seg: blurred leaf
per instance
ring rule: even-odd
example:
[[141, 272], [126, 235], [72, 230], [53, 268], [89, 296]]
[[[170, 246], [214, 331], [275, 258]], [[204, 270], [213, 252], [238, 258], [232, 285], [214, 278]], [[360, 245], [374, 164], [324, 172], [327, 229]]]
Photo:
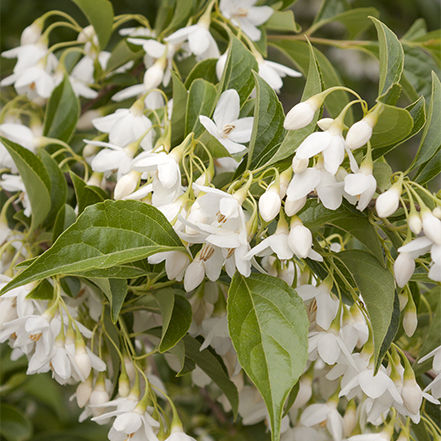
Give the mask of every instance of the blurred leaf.
[[128, 291], [128, 285], [126, 279], [114, 279], [94, 278], [90, 278], [103, 292], [108, 300], [110, 304], [110, 314], [112, 323], [116, 323]]
[[264, 23], [265, 29], [272, 30], [284, 32], [293, 32], [298, 33], [301, 29], [299, 25], [295, 21], [294, 14], [292, 10], [286, 11], [274, 11], [274, 12], [267, 22]]
[[194, 13], [197, 1], [193, 0], [180, 0], [176, 2], [174, 10], [172, 19], [170, 23], [167, 27], [163, 32], [165, 34], [170, 34], [176, 30], [185, 27], [188, 20]]
[[319, 10], [314, 19], [313, 24], [314, 25], [322, 21], [328, 20], [336, 15], [344, 12], [350, 9], [349, 3], [345, 0], [323, 0]]
[[379, 96], [385, 93], [393, 83], [399, 83], [403, 69], [404, 61], [404, 54], [402, 46], [395, 34], [383, 23], [372, 16], [371, 18], [377, 30], [379, 43], [380, 74], [379, 87]]
[[203, 79], [196, 79], [191, 85], [189, 92], [187, 104], [185, 127], [185, 136], [194, 131], [196, 137], [200, 136], [205, 129], [199, 121], [199, 116], [202, 115], [210, 117], [216, 104], [215, 98], [216, 96], [216, 87], [211, 83]]
[[431, 181], [441, 173], [441, 150], [439, 150], [433, 158], [425, 164], [420, 167], [416, 181], [422, 185], [423, 185]]
[[87, 0], [72, 0], [82, 11], [85, 15], [90, 23], [93, 27], [98, 38], [100, 49], [104, 50], [111, 35], [114, 15], [112, 3], [107, 0], [95, 0], [91, 1]]
[[308, 331], [309, 323], [303, 301], [294, 290], [283, 281], [272, 276], [261, 274], [254, 274], [246, 278], [236, 272], [231, 283], [228, 296], [228, 322], [229, 332], [241, 366], [256, 386], [264, 400], [270, 417], [273, 440], [279, 440], [284, 404], [291, 390], [304, 370], [308, 355]]
[[65, 74], [63, 81], [54, 89], [48, 102], [45, 114], [43, 133], [44, 137], [58, 139], [67, 143], [71, 138], [75, 130], [80, 113], [80, 107], [78, 99], [73, 90], [67, 74]]
[[137, 261], [159, 252], [176, 250], [186, 253], [181, 241], [162, 213], [152, 206], [138, 201], [118, 201], [106, 200], [105, 202], [88, 207], [78, 218], [76, 222], [65, 231], [60, 236], [53, 246], [41, 255], [27, 268], [4, 287], [3, 292], [33, 281], [60, 274], [73, 275], [95, 269], [104, 269], [119, 265]]
[[26, 415], [18, 408], [1, 402], [0, 407], [1, 422], [0, 429], [0, 434], [8, 441], [22, 441], [29, 440], [32, 435], [32, 426], [30, 421]]
[[[112, 72], [125, 64], [142, 56], [143, 52], [140, 46], [136, 45], [130, 46], [128, 45], [127, 40], [121, 40], [115, 47], [112, 51], [109, 60], [106, 65], [106, 72]], [[139, 49], [135, 51], [131, 47]]]
[[32, 210], [32, 218], [30, 230], [32, 232], [43, 222], [50, 211], [51, 207], [51, 199], [50, 195], [51, 189], [51, 183], [49, 175], [42, 161], [37, 156], [27, 149], [0, 136], [1, 143], [5, 146], [12, 158], [19, 172], [29, 198]]

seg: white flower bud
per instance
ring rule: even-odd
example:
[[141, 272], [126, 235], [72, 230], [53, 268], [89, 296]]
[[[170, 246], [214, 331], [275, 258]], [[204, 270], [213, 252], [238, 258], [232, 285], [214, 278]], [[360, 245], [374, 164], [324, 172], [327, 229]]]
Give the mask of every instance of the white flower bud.
[[75, 355], [74, 359], [76, 364], [84, 378], [88, 378], [90, 374], [92, 366], [91, 365], [91, 361], [89, 356], [87, 353], [86, 348], [84, 342], [80, 343], [76, 342], [75, 347]]
[[164, 73], [164, 64], [161, 59], [153, 64], [144, 74], [144, 85], [147, 90], [155, 89], [160, 85], [163, 79]]
[[270, 186], [265, 193], [260, 196], [258, 207], [259, 205], [259, 212], [262, 218], [265, 222], [269, 222], [273, 220], [277, 215], [280, 211], [281, 205], [281, 201], [278, 189], [276, 186]]
[[412, 232], [416, 235], [417, 235], [421, 232], [422, 228], [422, 221], [420, 215], [416, 212], [410, 214], [408, 222], [409, 227]]
[[432, 213], [436, 218], [441, 219], [441, 207], [439, 206], [438, 206], [433, 209]]
[[128, 356], [124, 356], [124, 363], [126, 371], [127, 374], [130, 381], [133, 382], [135, 381], [136, 377], [136, 370], [134, 365], [132, 361]]
[[[356, 409], [355, 404], [353, 405], [350, 403], [347, 408], [343, 418], [344, 432], [346, 437], [350, 436], [357, 425], [358, 419], [356, 413]], [[352, 403], [354, 403], [353, 400]]]
[[412, 276], [415, 269], [415, 264], [414, 260], [410, 257], [409, 253], [400, 253], [396, 260], [395, 259], [394, 268], [395, 279], [397, 284], [400, 288], [404, 287], [408, 282]]
[[423, 230], [426, 236], [436, 244], [441, 246], [441, 220], [435, 217], [429, 210], [425, 210], [422, 214], [422, 220]]
[[292, 216], [294, 215], [303, 208], [306, 203], [307, 197], [306, 199], [306, 196], [298, 200], [291, 200], [287, 199], [285, 202], [285, 212], [287, 216]]
[[43, 21], [41, 19], [37, 19], [29, 26], [24, 29], [21, 35], [20, 41], [20, 45], [22, 46], [37, 43], [40, 37], [41, 37], [41, 33], [43, 25]]
[[312, 97], [304, 102], [302, 102], [294, 106], [288, 113], [285, 118], [284, 125], [285, 130], [294, 130], [302, 128], [308, 125], [313, 119], [316, 112], [322, 103], [316, 98]]
[[129, 395], [130, 391], [130, 382], [128, 377], [126, 373], [121, 373], [121, 374], [118, 381], [118, 392], [121, 397], [126, 397]]
[[92, 121], [93, 119], [98, 118], [103, 116], [99, 110], [93, 109], [95, 110], [90, 110], [81, 115], [77, 123], [77, 129], [86, 131], [94, 128]]
[[134, 192], [139, 182], [142, 173], [132, 170], [127, 174], [120, 179], [117, 183], [114, 190], [114, 200], [120, 200]]
[[106, 407], [98, 407], [101, 405], [108, 402], [110, 398], [108, 393], [106, 390], [104, 380], [98, 379], [94, 388], [90, 396], [89, 403], [91, 407], [92, 412], [95, 417], [102, 415], [106, 411]]
[[408, 435], [405, 431], [402, 431], [398, 439], [396, 440], [399, 441], [410, 441], [410, 439]]
[[421, 389], [416, 382], [414, 378], [404, 379], [404, 385], [401, 391], [401, 395], [405, 406], [410, 413], [410, 414], [415, 415], [419, 412], [422, 402], [423, 395]]
[[0, 297], [0, 329], [3, 329], [3, 324], [11, 321], [17, 318], [16, 298], [8, 298]]
[[376, 210], [379, 217], [384, 218], [389, 216], [393, 214], [398, 208], [399, 202], [399, 198], [401, 194], [401, 185], [397, 186], [393, 185], [390, 189], [383, 193], [377, 198], [376, 203]]
[[185, 254], [181, 252], [172, 251], [169, 256], [166, 260], [165, 267], [167, 276], [170, 280], [179, 279], [179, 281], [182, 279], [184, 271], [190, 262], [189, 257]]
[[363, 119], [363, 120], [357, 122], [351, 126], [347, 134], [346, 139], [346, 144], [350, 150], [354, 150], [360, 148], [368, 142], [372, 135], [373, 128]]
[[302, 258], [306, 258], [311, 251], [312, 243], [312, 235], [310, 230], [303, 225], [298, 224], [291, 228], [288, 238], [288, 243], [291, 249], [297, 257]]
[[317, 123], [318, 126], [324, 131], [326, 131], [330, 129], [335, 120], [332, 118], [321, 118]]
[[409, 299], [404, 310], [403, 321], [403, 327], [406, 333], [410, 338], [414, 333], [418, 324], [417, 313], [415, 305], [413, 301]]
[[94, 171], [87, 182], [88, 187], [89, 186], [92, 186], [101, 187], [103, 179], [104, 174], [101, 172], [96, 172]]
[[82, 408], [88, 403], [90, 396], [92, 392], [92, 376], [89, 376], [86, 380], [86, 381], [80, 383], [77, 388], [76, 391], [76, 397], [77, 403], [80, 408]]
[[100, 147], [91, 144], [87, 144], [84, 148], [83, 151], [83, 155], [85, 159], [94, 155], [98, 152], [99, 148]]
[[305, 171], [309, 164], [309, 159], [298, 159], [295, 155], [293, 158], [292, 165], [294, 174], [295, 173], [300, 173], [304, 171]]

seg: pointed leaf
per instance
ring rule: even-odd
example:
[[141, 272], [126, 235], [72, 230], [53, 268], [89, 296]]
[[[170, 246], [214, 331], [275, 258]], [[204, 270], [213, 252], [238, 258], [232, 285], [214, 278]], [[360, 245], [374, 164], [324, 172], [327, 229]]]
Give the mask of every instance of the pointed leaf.
[[109, 197], [103, 190], [98, 187], [94, 186], [88, 186], [82, 179], [72, 172], [69, 172], [72, 181], [74, 185], [78, 208], [78, 213], [81, 214], [87, 206], [95, 204], [103, 201]]
[[53, 229], [53, 234], [52, 241], [55, 242], [59, 235], [71, 225], [74, 223], [77, 217], [74, 209], [70, 205], [66, 204], [62, 207], [61, 207], [56, 217]]
[[171, 121], [171, 145], [177, 145], [184, 139], [185, 135], [185, 118], [187, 105], [188, 93], [181, 81], [173, 71], [172, 74], [173, 96], [173, 105]]
[[116, 279], [90, 278], [103, 292], [109, 301], [110, 305], [110, 314], [112, 323], [116, 323], [123, 304], [128, 291], [127, 279]]
[[252, 274], [248, 279], [236, 272], [231, 283], [228, 299], [228, 322], [230, 335], [238, 357], [239, 363], [259, 390], [267, 407], [271, 423], [273, 440], [279, 440], [284, 404], [291, 390], [304, 370], [308, 353], [308, 330], [309, 324], [304, 304], [293, 288], [289, 287], [284, 281], [271, 276], [260, 274]]
[[74, 224], [61, 234], [52, 247], [44, 253], [5, 287], [3, 292], [28, 283], [34, 281], [61, 274], [68, 274], [72, 275], [95, 269], [105, 269], [110, 267], [140, 260], [158, 252], [169, 251], [177, 251], [186, 252], [179, 238], [162, 213], [154, 207], [138, 201], [107, 201], [86, 208]]

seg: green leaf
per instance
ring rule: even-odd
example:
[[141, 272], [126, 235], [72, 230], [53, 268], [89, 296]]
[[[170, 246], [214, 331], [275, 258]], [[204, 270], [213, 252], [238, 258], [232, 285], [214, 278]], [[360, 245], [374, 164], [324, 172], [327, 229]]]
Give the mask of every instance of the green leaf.
[[59, 235], [71, 225], [75, 222], [77, 216], [74, 209], [69, 205], [65, 204], [59, 211], [56, 217], [53, 230], [53, 236], [52, 241], [55, 242]]
[[394, 278], [390, 271], [383, 266], [372, 254], [359, 250], [346, 250], [335, 255], [344, 265], [351, 275], [360, 291], [367, 309], [368, 314], [373, 327], [374, 353], [376, 366], [378, 366], [380, 351], [385, 340], [391, 323], [394, 309], [395, 291], [395, 287]]
[[154, 292], [153, 294], [159, 306], [162, 318], [162, 334], [160, 343], [158, 348], [160, 353], [164, 353], [174, 347], [186, 334], [191, 324], [192, 318], [192, 312], [190, 303], [181, 295], [175, 295], [171, 288], [167, 288]]
[[[385, 147], [375, 148], [372, 154], [375, 161], [406, 141], [417, 134], [424, 126], [426, 122], [426, 118], [425, 103], [424, 97], [419, 97], [418, 100], [406, 107], [405, 110], [408, 111], [413, 121], [412, 127], [409, 133], [405, 137], [394, 143], [391, 143]], [[397, 135], [398, 138], [398, 132]]]
[[188, 93], [181, 81], [173, 71], [172, 74], [173, 96], [173, 105], [171, 123], [171, 142], [172, 146], [179, 144], [183, 140], [185, 136], [185, 119], [187, 104], [188, 97]]
[[391, 182], [391, 176], [393, 175], [393, 171], [387, 162], [375, 162], [373, 165], [373, 175], [376, 180], [377, 184], [377, 188], [378, 188], [382, 191], [386, 190], [390, 186]]
[[73, 90], [66, 73], [62, 82], [54, 89], [48, 102], [45, 114], [43, 130], [43, 135], [49, 138], [58, 139], [65, 142], [69, 142], [75, 130], [78, 119], [80, 115], [80, 108], [79, 101]]
[[260, 155], [264, 149], [270, 149], [277, 144], [281, 143], [284, 137], [286, 132], [283, 127], [283, 123], [285, 118], [283, 108], [275, 92], [258, 74], [254, 73], [256, 85], [256, 96], [253, 128], [249, 145], [248, 158], [248, 163], [247, 168], [252, 169], [257, 163]]
[[26, 415], [18, 408], [8, 404], [2, 403], [0, 406], [1, 423], [0, 428], [0, 434], [8, 441], [22, 441], [29, 440], [32, 435], [32, 426], [30, 421]]
[[208, 58], [196, 64], [189, 74], [185, 82], [185, 86], [188, 90], [195, 79], [201, 78], [213, 84], [219, 83], [218, 82], [216, 70], [217, 59]]
[[248, 98], [255, 85], [252, 73], [252, 70], [258, 72], [258, 65], [256, 59], [240, 40], [231, 33], [229, 33], [230, 41], [228, 51], [228, 55], [226, 63], [219, 86], [218, 91], [219, 96], [224, 91], [230, 89], [235, 89], [238, 93], [242, 104], [247, 98]]
[[189, 17], [194, 14], [194, 9], [195, 11], [196, 4], [195, 0], [178, 0], [175, 5], [173, 17], [170, 23], [167, 27], [163, 32], [165, 34], [170, 34], [174, 31], [185, 26], [187, 22]]
[[57, 163], [44, 149], [39, 149], [39, 156], [48, 172], [51, 183], [50, 193], [51, 203], [51, 208], [46, 218], [46, 223], [50, 225], [66, 202], [67, 198], [67, 185], [66, 180]]
[[53, 286], [46, 280], [43, 280], [25, 297], [29, 299], [40, 300], [50, 300], [53, 298], [54, 290]]
[[87, 206], [95, 204], [103, 201], [109, 197], [103, 190], [98, 187], [94, 186], [89, 186], [79, 177], [73, 172], [69, 172], [72, 181], [74, 186], [77, 201], [78, 209], [78, 213], [81, 214]]
[[[277, 144], [270, 148], [265, 148], [261, 153], [257, 163], [257, 167], [264, 166], [268, 167], [293, 155], [298, 146], [302, 143], [305, 138], [315, 131], [317, 121], [320, 116], [320, 112], [317, 112], [312, 122], [304, 128], [292, 131], [288, 131], [282, 143], [278, 145]], [[307, 79], [302, 97], [302, 102], [314, 95], [324, 90], [324, 85], [322, 79], [320, 67], [317, 59], [316, 54], [311, 45], [309, 45], [309, 67], [305, 75]]]
[[264, 23], [265, 28], [269, 30], [293, 32], [298, 33], [301, 29], [299, 25], [295, 21], [294, 14], [292, 10], [285, 11], [274, 11], [274, 12], [267, 22]]
[[[106, 66], [106, 72], [112, 72], [125, 64], [142, 56], [143, 52], [144, 53], [139, 45], [135, 45], [129, 46], [126, 40], [121, 40], [115, 47], [112, 51], [108, 62]], [[133, 47], [136, 50], [132, 50]]]
[[293, 288], [289, 287], [284, 281], [268, 275], [253, 274], [246, 279], [236, 271], [230, 286], [228, 298], [228, 320], [229, 332], [238, 357], [239, 363], [256, 386], [264, 399], [270, 417], [273, 440], [279, 440], [283, 407], [291, 390], [304, 370], [308, 353], [308, 330], [309, 324], [304, 304]]
[[27, 149], [0, 136], [1, 141], [10, 154], [19, 172], [29, 198], [32, 210], [32, 218], [30, 230], [32, 232], [43, 222], [50, 211], [51, 207], [51, 181], [48, 173], [42, 161], [37, 156]]
[[419, 184], [423, 185], [429, 182], [441, 173], [441, 150], [439, 150], [433, 158], [425, 164], [421, 166], [421, 167], [418, 171], [418, 176], [416, 180]]
[[207, 348], [201, 351], [200, 352], [201, 343], [197, 340], [187, 334], [183, 339], [185, 346], [185, 352], [186, 356], [194, 361], [198, 367], [204, 371], [222, 391], [227, 398], [232, 408], [233, 413], [235, 418], [237, 416], [239, 400], [237, 388], [233, 382], [229, 379], [227, 370], [222, 360], [222, 358], [216, 355]]
[[216, 88], [214, 85], [203, 79], [196, 79], [192, 84], [189, 91], [186, 114], [185, 129], [185, 134], [187, 135], [192, 132], [194, 132], [196, 137], [200, 136], [203, 132], [205, 130], [199, 120], [199, 116], [202, 115], [210, 117], [216, 104]]
[[87, 207], [74, 224], [61, 234], [53, 246], [35, 260], [32, 264], [9, 283], [3, 290], [4, 292], [27, 283], [60, 274], [67, 275], [75, 275], [89, 270], [110, 268], [114, 266], [137, 261], [159, 252], [168, 251], [180, 251], [186, 253], [181, 241], [162, 213], [154, 207], [138, 201], [117, 201], [107, 200], [102, 203]]
[[412, 131], [414, 122], [412, 117], [408, 110], [385, 104], [382, 104], [383, 110], [373, 130], [373, 134], [371, 140], [372, 148], [389, 147], [404, 141]]
[[401, 85], [397, 83], [393, 83], [385, 93], [378, 97], [376, 101], [385, 104], [395, 105], [397, 102], [399, 98], [401, 93], [402, 87]]
[[404, 63], [404, 55], [403, 48], [397, 37], [385, 24], [373, 17], [371, 17], [377, 31], [379, 43], [380, 74], [379, 87], [379, 96], [385, 93], [393, 83], [399, 83], [403, 71]]
[[314, 24], [330, 19], [336, 15], [346, 11], [351, 8], [347, 0], [323, 0], [319, 10], [314, 19], [313, 24]]
[[110, 315], [112, 323], [116, 323], [128, 291], [128, 285], [126, 279], [113, 279], [93, 278], [89, 279], [98, 286], [102, 290], [106, 297], [109, 301], [110, 305]]
[[441, 124], [441, 107], [439, 103], [441, 102], [441, 83], [438, 77], [432, 71], [432, 88], [431, 101], [429, 107], [427, 118], [427, 122], [423, 133], [420, 145], [413, 164], [410, 169], [414, 169], [430, 160], [441, 148], [441, 132], [440, 128]]
[[107, 0], [72, 0], [83, 12], [94, 29], [99, 41], [100, 49], [104, 50], [111, 35], [114, 15], [112, 3]]

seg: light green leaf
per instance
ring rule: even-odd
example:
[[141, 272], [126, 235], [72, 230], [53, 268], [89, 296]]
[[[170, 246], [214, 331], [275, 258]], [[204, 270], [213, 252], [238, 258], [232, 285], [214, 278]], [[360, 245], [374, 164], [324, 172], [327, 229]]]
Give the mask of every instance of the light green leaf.
[[160, 353], [164, 353], [174, 347], [186, 334], [191, 324], [192, 318], [192, 312], [190, 303], [182, 296], [174, 293], [171, 288], [166, 288], [154, 292], [153, 295], [158, 303], [162, 318], [162, 334], [160, 343], [158, 348]]
[[196, 78], [201, 78], [213, 84], [219, 83], [218, 82], [216, 70], [217, 59], [210, 58], [201, 61], [195, 65], [187, 77], [185, 83], [185, 87], [188, 89]]
[[439, 150], [433, 158], [425, 164], [422, 165], [418, 171], [418, 176], [416, 180], [419, 184], [423, 185], [429, 182], [436, 177], [441, 173], [441, 150]]
[[30, 439], [33, 431], [31, 422], [25, 414], [17, 407], [5, 403], [1, 403], [0, 406], [1, 423], [0, 428], [0, 434], [8, 441], [25, 441]]
[[128, 291], [128, 285], [126, 279], [113, 279], [93, 278], [89, 279], [98, 286], [103, 292], [106, 297], [109, 301], [110, 305], [110, 315], [112, 323], [116, 323]]
[[344, 12], [350, 9], [350, 6], [347, 0], [323, 0], [319, 10], [314, 19], [313, 24], [314, 25], [317, 23], [330, 19], [336, 15]]
[[48, 172], [51, 183], [50, 193], [51, 203], [51, 208], [46, 218], [46, 223], [50, 225], [66, 202], [67, 198], [67, 185], [66, 180], [57, 163], [44, 149], [39, 149], [39, 156]]
[[382, 265], [372, 254], [359, 250], [346, 250], [335, 255], [344, 265], [351, 275], [360, 291], [367, 309], [368, 314], [373, 327], [374, 352], [376, 366], [378, 367], [380, 351], [388, 333], [391, 322], [394, 309], [395, 289], [394, 277], [391, 272]]
[[62, 207], [61, 207], [56, 217], [53, 230], [53, 236], [52, 241], [55, 242], [59, 235], [71, 225], [75, 222], [77, 216], [74, 209], [70, 205], [66, 204]]
[[260, 274], [252, 274], [248, 279], [236, 272], [231, 282], [228, 298], [228, 320], [229, 332], [242, 367], [261, 393], [269, 413], [271, 423], [273, 440], [279, 440], [283, 407], [291, 390], [304, 370], [308, 353], [308, 330], [309, 324], [304, 304], [293, 288], [289, 287], [284, 281], [271, 276]]
[[49, 175], [42, 161], [37, 156], [27, 149], [7, 139], [0, 137], [1, 141], [10, 154], [19, 172], [29, 198], [32, 210], [32, 219], [30, 231], [34, 231], [45, 219], [51, 208], [51, 183]]
[[99, 41], [100, 49], [104, 50], [111, 35], [114, 15], [112, 3], [107, 0], [72, 0], [83, 12], [94, 29]]
[[412, 117], [408, 110], [384, 104], [383, 105], [383, 110], [373, 130], [373, 134], [371, 140], [372, 148], [374, 149], [382, 147], [390, 147], [391, 145], [395, 145], [407, 139], [412, 130], [414, 122]]
[[167, 27], [163, 32], [165, 34], [170, 34], [176, 30], [185, 26], [187, 22], [189, 17], [194, 14], [194, 9], [195, 11], [196, 4], [195, 0], [180, 0], [176, 1], [176, 5], [174, 9], [173, 17], [170, 23]]
[[294, 14], [292, 10], [285, 11], [274, 11], [274, 12], [267, 22], [264, 23], [265, 28], [269, 30], [293, 32], [298, 33], [301, 29], [299, 25], [295, 21]]
[[[305, 138], [315, 131], [317, 121], [320, 116], [320, 112], [317, 112], [312, 122], [304, 128], [297, 130], [287, 132], [283, 141], [280, 145], [274, 145], [274, 147], [264, 149], [258, 159], [257, 167], [264, 166], [268, 167], [293, 155], [298, 146], [302, 143]], [[305, 75], [307, 79], [302, 97], [302, 102], [310, 97], [324, 90], [324, 87], [321, 74], [320, 66], [317, 60], [316, 53], [309, 44], [309, 67]]]
[[65, 75], [63, 80], [53, 91], [47, 105], [44, 122], [43, 131], [43, 135], [49, 138], [53, 138], [61, 140], [65, 142], [69, 142], [75, 130], [80, 113], [80, 108], [79, 101], [73, 90], [67, 75]]
[[393, 175], [393, 171], [387, 162], [375, 162], [373, 165], [373, 175], [376, 180], [377, 184], [377, 188], [378, 188], [382, 191], [386, 190], [390, 186], [391, 182], [391, 176]]
[[203, 132], [205, 130], [199, 120], [199, 116], [202, 115], [210, 117], [216, 104], [216, 88], [214, 85], [203, 79], [196, 79], [192, 84], [189, 91], [187, 106], [185, 125], [185, 134], [187, 135], [192, 132], [194, 132], [196, 137], [200, 136]]
[[183, 339], [185, 346], [185, 352], [186, 356], [195, 362], [197, 366], [205, 372], [221, 390], [227, 398], [232, 408], [233, 413], [235, 417], [237, 416], [239, 401], [238, 392], [236, 386], [230, 379], [226, 368], [221, 357], [218, 356], [208, 348], [200, 351], [201, 344], [199, 341], [187, 334]]
[[138, 201], [117, 201], [107, 200], [102, 203], [87, 207], [74, 224], [61, 234], [53, 246], [44, 253], [5, 287], [3, 292], [28, 283], [34, 281], [61, 274], [73, 275], [96, 269], [104, 269], [140, 260], [158, 252], [169, 251], [180, 251], [186, 253], [181, 241], [162, 213], [154, 207]]
[[238, 93], [242, 104], [247, 98], [248, 98], [255, 84], [251, 70], [258, 71], [258, 65], [256, 59], [240, 40], [231, 33], [229, 33], [230, 41], [227, 60], [218, 89], [218, 96], [224, 91], [230, 89], [235, 89]]
[[129, 46], [126, 40], [121, 40], [115, 47], [112, 51], [108, 62], [106, 66], [106, 72], [111, 72], [122, 66], [127, 63], [138, 58], [142, 57], [143, 53], [141, 46], [135, 45]]
[[173, 97], [173, 105], [171, 123], [171, 143], [173, 147], [178, 144], [185, 138], [185, 119], [187, 104], [188, 97], [188, 93], [181, 81], [173, 71], [172, 73]]
[[72, 181], [74, 186], [77, 201], [78, 209], [78, 213], [81, 214], [87, 206], [95, 204], [103, 201], [109, 197], [101, 188], [94, 186], [89, 186], [79, 177], [73, 172], [69, 172]]
[[256, 96], [253, 128], [249, 145], [247, 168], [252, 170], [258, 162], [260, 155], [264, 149], [270, 149], [277, 144], [281, 143], [284, 138], [286, 132], [283, 127], [283, 123], [285, 118], [283, 108], [275, 92], [258, 74], [254, 73], [256, 85]]
[[404, 61], [404, 55], [403, 48], [397, 37], [385, 24], [373, 17], [371, 17], [377, 31], [379, 43], [380, 74], [379, 89], [379, 96], [385, 93], [393, 83], [399, 83], [403, 71]]
[[430, 160], [441, 148], [441, 132], [440, 128], [441, 124], [441, 83], [438, 77], [432, 71], [432, 89], [431, 100], [427, 116], [427, 122], [424, 130], [419, 148], [414, 161], [410, 169], [414, 169]]
[[418, 18], [412, 25], [409, 29], [401, 39], [403, 41], [407, 40], [411, 41], [415, 38], [417, 38], [423, 36], [427, 34], [427, 26], [425, 20], [422, 18]]

